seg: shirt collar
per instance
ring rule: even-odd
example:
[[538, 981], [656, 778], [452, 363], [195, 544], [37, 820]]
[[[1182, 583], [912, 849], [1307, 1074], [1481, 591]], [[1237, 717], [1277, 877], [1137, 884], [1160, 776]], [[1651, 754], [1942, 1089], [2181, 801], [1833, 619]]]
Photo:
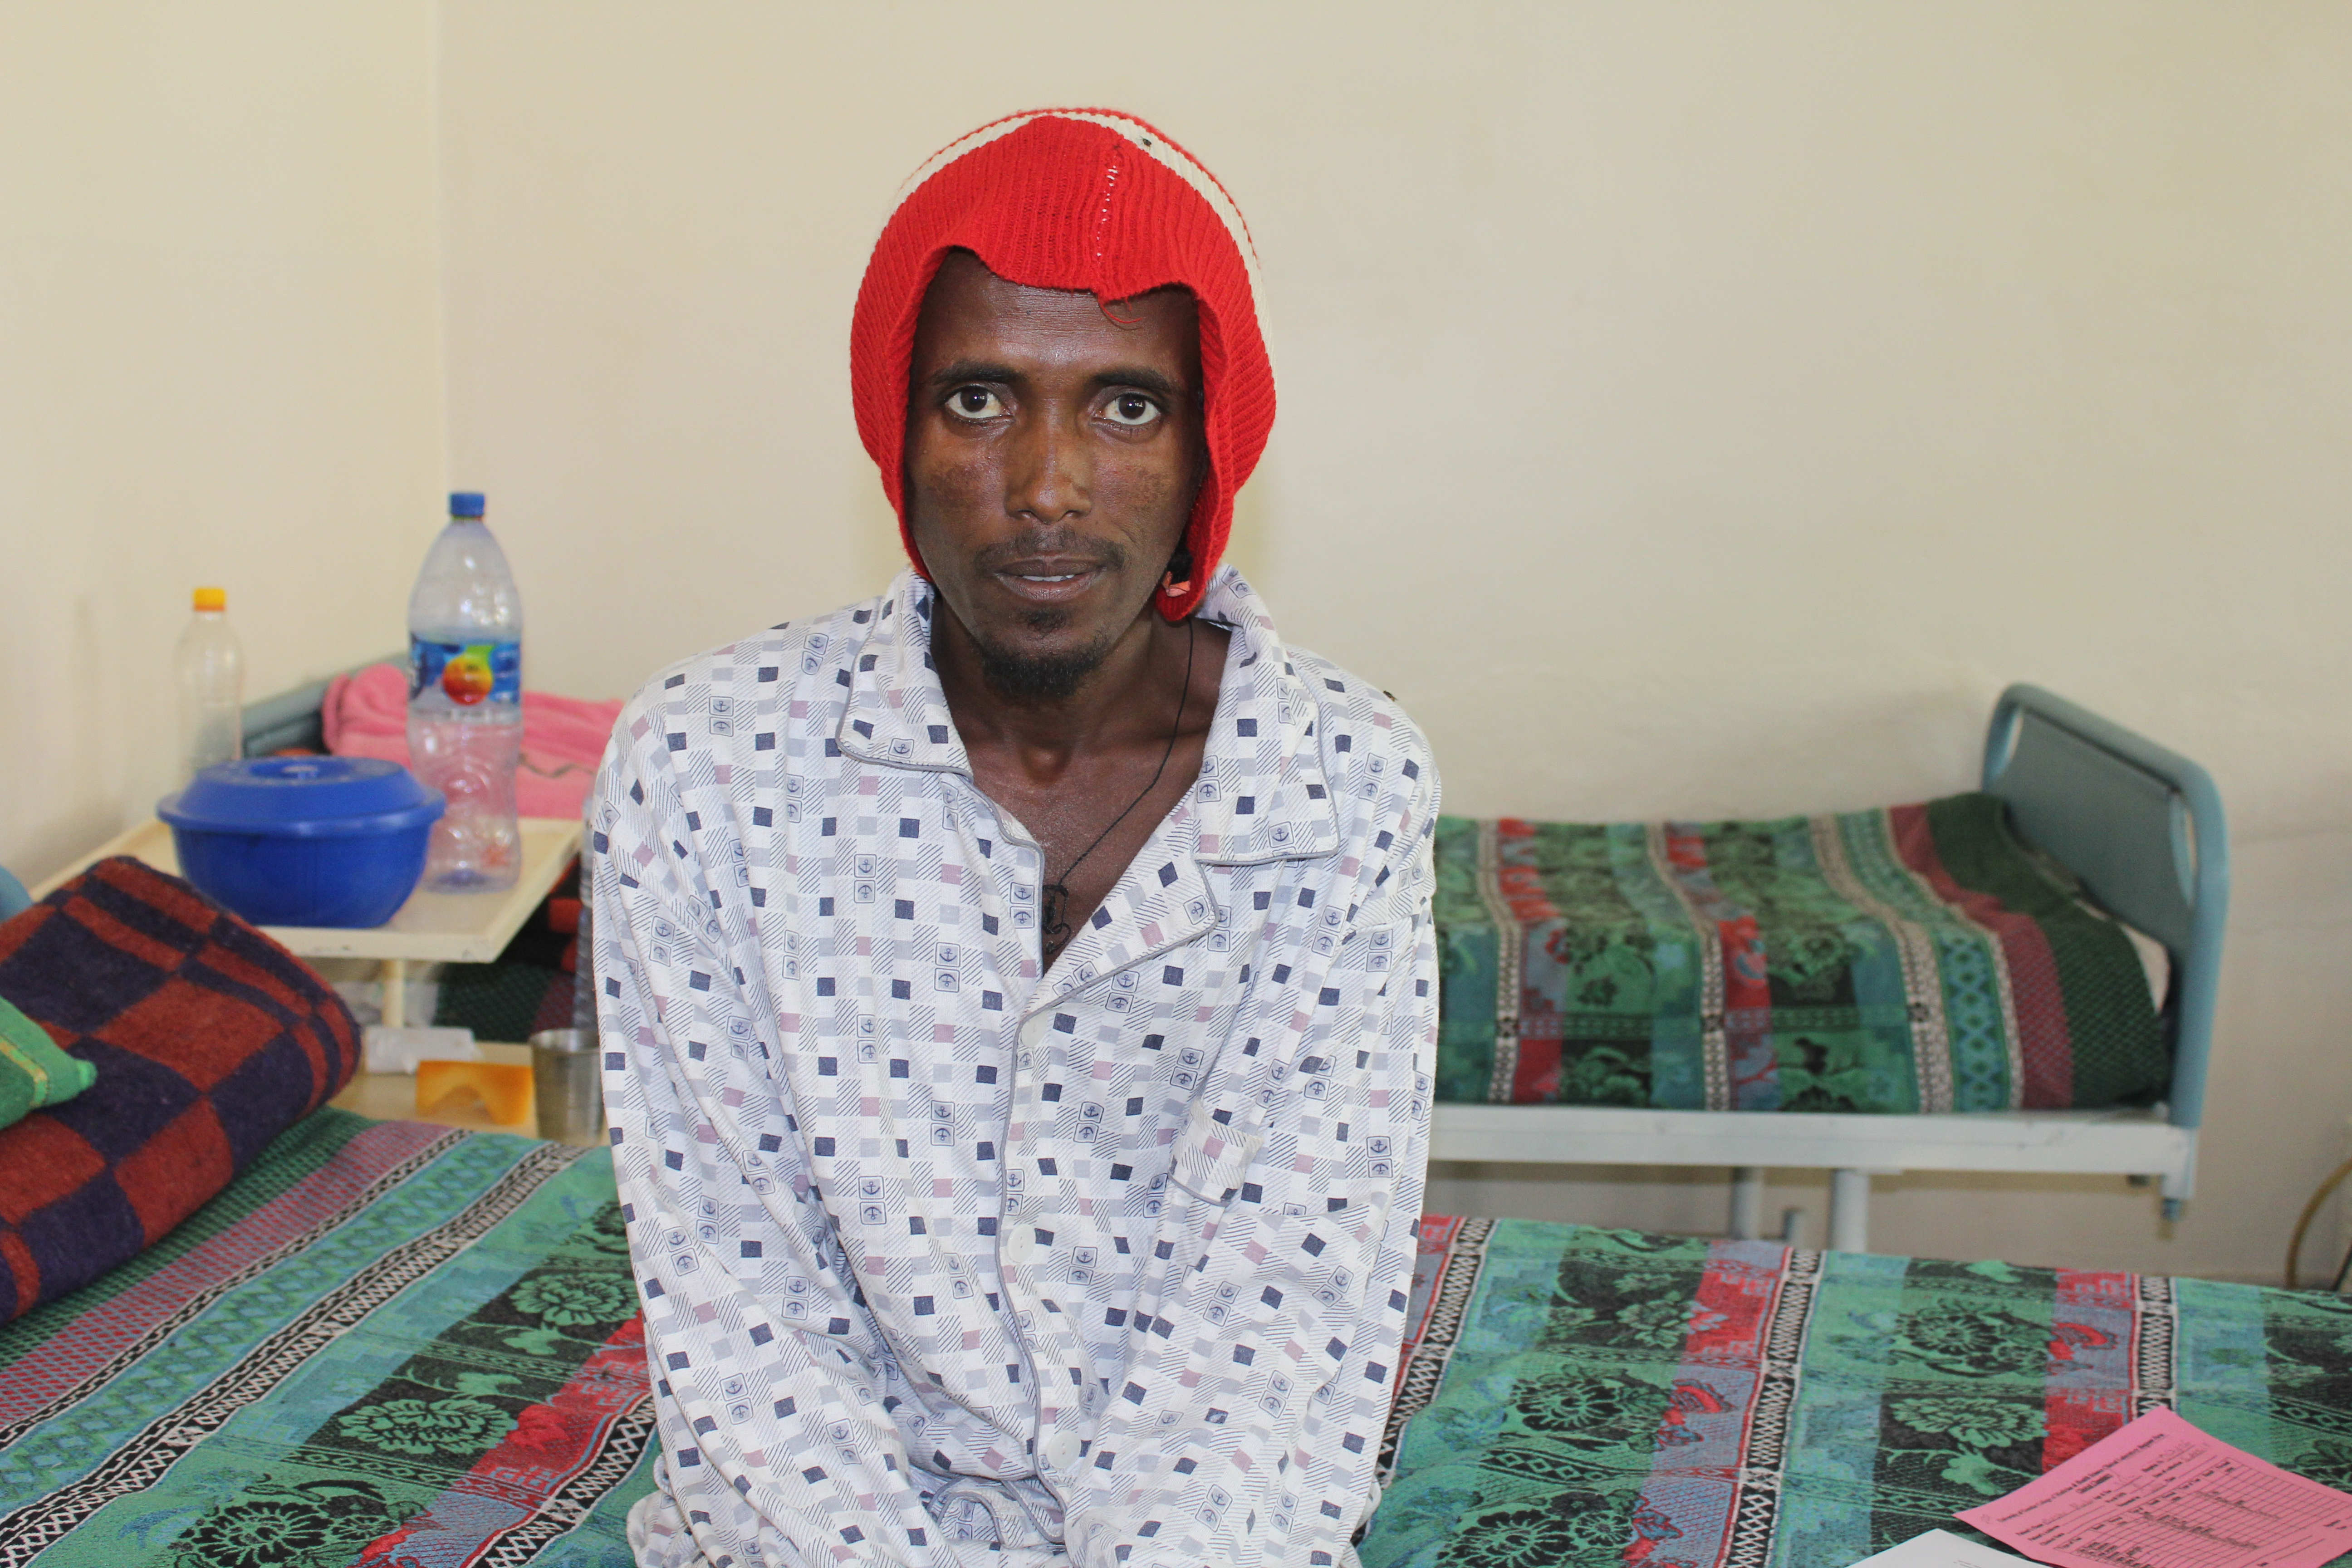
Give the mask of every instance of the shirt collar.
[[[1232, 563], [1220, 566], [1197, 613], [1233, 632], [1218, 705], [1206, 742], [1201, 773], [1171, 828], [1181, 823], [1185, 844], [1202, 862], [1237, 864], [1333, 854], [1339, 845], [1339, 822], [1321, 764], [1321, 744], [1315, 732], [1320, 709], [1295, 668], [1258, 596]], [[875, 622], [855, 658], [836, 742], [843, 754], [877, 765], [971, 774], [930, 656], [930, 626], [939, 606], [931, 585], [909, 570], [902, 570], [872, 612]]]
[[953, 724], [929, 652], [929, 622], [937, 605], [931, 585], [908, 569], [901, 569], [872, 610], [874, 620], [849, 670], [849, 694], [835, 740], [843, 754], [876, 764], [971, 774], [970, 762]]
[[1300, 678], [1261, 600], [1234, 565], [1221, 565], [1197, 614], [1230, 626], [1233, 634], [1217, 710], [1189, 803], [1198, 858], [1208, 863], [1239, 864], [1333, 854], [1340, 842], [1338, 818], [1321, 764], [1321, 743], [1315, 731], [1321, 710]]

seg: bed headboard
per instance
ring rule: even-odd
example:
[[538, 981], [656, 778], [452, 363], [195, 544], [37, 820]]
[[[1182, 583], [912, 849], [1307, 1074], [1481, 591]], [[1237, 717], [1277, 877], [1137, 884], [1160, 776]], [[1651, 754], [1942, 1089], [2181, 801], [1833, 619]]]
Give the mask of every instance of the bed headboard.
[[1996, 705], [1987, 733], [1982, 788], [2006, 802], [2016, 826], [2032, 843], [2074, 870], [2100, 906], [2166, 946], [2172, 975], [2164, 1012], [2175, 1059], [2168, 1117], [2174, 1125], [2194, 1128], [2200, 1121], [2229, 888], [2229, 848], [2221, 801], [2209, 774], [2198, 764], [2035, 686], [2010, 686]]
[[247, 704], [243, 710], [242, 743], [244, 756], [264, 756], [285, 748], [325, 749], [321, 712], [324, 698], [332, 681], [345, 675], [354, 675], [376, 663], [403, 664], [406, 655], [397, 651], [328, 677], [313, 680], [285, 692]]

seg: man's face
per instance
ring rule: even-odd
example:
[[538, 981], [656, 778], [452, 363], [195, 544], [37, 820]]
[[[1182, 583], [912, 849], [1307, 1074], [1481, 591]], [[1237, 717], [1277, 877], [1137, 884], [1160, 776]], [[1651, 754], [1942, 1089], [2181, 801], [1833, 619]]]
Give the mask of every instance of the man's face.
[[1202, 469], [1197, 310], [1190, 292], [1168, 288], [1105, 308], [1092, 294], [1023, 287], [997, 278], [968, 252], [951, 252], [925, 296], [910, 364], [905, 481], [911, 532], [929, 577], [977, 647], [988, 684], [1008, 697], [1059, 698], [1074, 690], [1143, 614], [1183, 533]]

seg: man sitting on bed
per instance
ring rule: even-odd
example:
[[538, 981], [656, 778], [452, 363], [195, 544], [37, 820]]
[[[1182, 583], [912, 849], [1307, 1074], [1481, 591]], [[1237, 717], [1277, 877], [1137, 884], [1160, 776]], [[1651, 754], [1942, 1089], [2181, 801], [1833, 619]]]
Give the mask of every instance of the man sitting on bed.
[[593, 807], [596, 958], [614, 1154], [645, 1314], [664, 1454], [629, 1534], [645, 1564], [1352, 1564], [1396, 1368], [1423, 1180], [1436, 1011], [1429, 852], [1438, 785], [1423, 737], [1381, 691], [1283, 642], [1247, 584], [1220, 562], [1235, 491], [1261, 452], [1275, 405], [1245, 229], [1217, 182], [1149, 125], [1118, 114], [1024, 114], [982, 128], [927, 164], [876, 245], [852, 325], [855, 407], [915, 563], [881, 597], [717, 648], [657, 676], [622, 713]]

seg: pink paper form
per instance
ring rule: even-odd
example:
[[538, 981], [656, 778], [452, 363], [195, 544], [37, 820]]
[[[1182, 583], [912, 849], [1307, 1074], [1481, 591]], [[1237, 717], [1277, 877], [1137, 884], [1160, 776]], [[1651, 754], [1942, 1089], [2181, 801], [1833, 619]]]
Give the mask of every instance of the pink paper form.
[[2316, 1568], [2352, 1549], [2352, 1497], [2280, 1468], [2204, 1433], [2169, 1410], [2150, 1411], [2026, 1485], [1993, 1502], [1958, 1514], [1959, 1519], [2056, 1568]]

